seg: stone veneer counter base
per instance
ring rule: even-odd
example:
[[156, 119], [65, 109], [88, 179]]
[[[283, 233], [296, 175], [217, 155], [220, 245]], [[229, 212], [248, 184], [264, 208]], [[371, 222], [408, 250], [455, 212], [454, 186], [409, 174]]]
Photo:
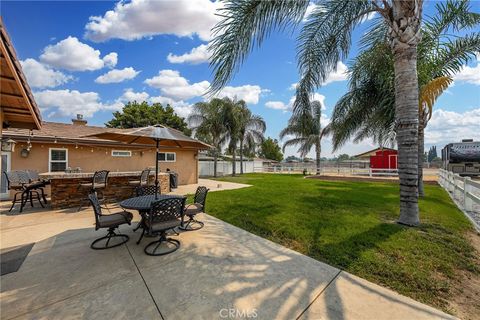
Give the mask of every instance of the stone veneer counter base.
[[[91, 183], [93, 175], [93, 173], [62, 173], [51, 172], [39, 174], [42, 178], [51, 180], [51, 199], [50, 204], [53, 209], [61, 209], [73, 207], [78, 207], [82, 204], [87, 206], [87, 197], [89, 190], [86, 188], [79, 188], [79, 183]], [[108, 178], [107, 187], [99, 192], [105, 199], [107, 203], [117, 202], [131, 197], [135, 195], [135, 186], [129, 184], [129, 181], [135, 180], [139, 180], [140, 172], [110, 172]], [[160, 193], [164, 194], [170, 192], [169, 181], [169, 174], [165, 173], [159, 173], [159, 177]], [[155, 177], [154, 172], [149, 178], [149, 183], [154, 185]]]

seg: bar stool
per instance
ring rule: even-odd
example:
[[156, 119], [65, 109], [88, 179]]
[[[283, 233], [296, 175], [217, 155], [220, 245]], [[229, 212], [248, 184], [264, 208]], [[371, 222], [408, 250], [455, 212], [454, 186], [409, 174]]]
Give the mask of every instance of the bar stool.
[[133, 188], [133, 193], [134, 195], [138, 187], [142, 187], [147, 186], [149, 185], [149, 181], [150, 169], [146, 169], [142, 171], [140, 176], [140, 180], [132, 180], [128, 182], [130, 186], [134, 187]]
[[[102, 198], [100, 200], [105, 203], [105, 197], [102, 191], [106, 188], [107, 184], [109, 171], [107, 170], [101, 170], [95, 172], [92, 179], [92, 182], [88, 183], [79, 183], [77, 190], [87, 190], [89, 194], [92, 193], [98, 194], [98, 190], [102, 194]], [[84, 202], [90, 203], [89, 198], [84, 198], [81, 203], [77, 211], [80, 211], [83, 206]], [[109, 210], [104, 203], [105, 209]]]

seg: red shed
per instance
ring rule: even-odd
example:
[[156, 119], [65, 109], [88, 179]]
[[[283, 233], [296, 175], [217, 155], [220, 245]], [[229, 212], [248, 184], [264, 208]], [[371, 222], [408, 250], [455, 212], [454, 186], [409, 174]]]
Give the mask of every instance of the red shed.
[[370, 163], [370, 168], [375, 169], [397, 169], [397, 163], [398, 151], [394, 149], [386, 148], [377, 148], [372, 150], [355, 156], [356, 158], [363, 159], [369, 159]]

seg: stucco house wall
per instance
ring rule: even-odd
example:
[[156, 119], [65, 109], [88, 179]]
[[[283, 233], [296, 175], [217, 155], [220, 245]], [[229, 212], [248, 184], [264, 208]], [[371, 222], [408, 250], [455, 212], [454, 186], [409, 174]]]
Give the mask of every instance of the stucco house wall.
[[[155, 149], [141, 149], [120, 147], [84, 146], [80, 146], [58, 142], [59, 143], [40, 143], [32, 142], [30, 151], [27, 157], [22, 157], [21, 150], [27, 148], [26, 142], [19, 142], [11, 156], [11, 170], [26, 170], [24, 169], [36, 170], [41, 173], [49, 171], [49, 151], [51, 148], [60, 149], [67, 149], [68, 159], [67, 166], [73, 169], [80, 167], [83, 172], [93, 172], [97, 170], [124, 171], [140, 171], [148, 167], [155, 168]], [[172, 149], [163, 149], [162, 147], [161, 152], [174, 152], [176, 155], [176, 162], [159, 162], [160, 171], [165, 172], [167, 168], [179, 174], [179, 184], [193, 184], [198, 182], [198, 165], [196, 157], [197, 150]], [[128, 150], [132, 152], [130, 157], [116, 157], [112, 156], [112, 150]]]

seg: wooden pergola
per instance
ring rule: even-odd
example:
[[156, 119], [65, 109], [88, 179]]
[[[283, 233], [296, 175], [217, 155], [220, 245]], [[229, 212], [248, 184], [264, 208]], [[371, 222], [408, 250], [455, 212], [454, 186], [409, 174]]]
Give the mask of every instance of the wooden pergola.
[[0, 31], [1, 35], [0, 52], [0, 109], [0, 121], [1, 119], [0, 127], [9, 127], [33, 129], [41, 129], [41, 116], [39, 108], [36, 104], [29, 86], [24, 75], [19, 61], [9, 36], [4, 26], [3, 21], [0, 16]]

